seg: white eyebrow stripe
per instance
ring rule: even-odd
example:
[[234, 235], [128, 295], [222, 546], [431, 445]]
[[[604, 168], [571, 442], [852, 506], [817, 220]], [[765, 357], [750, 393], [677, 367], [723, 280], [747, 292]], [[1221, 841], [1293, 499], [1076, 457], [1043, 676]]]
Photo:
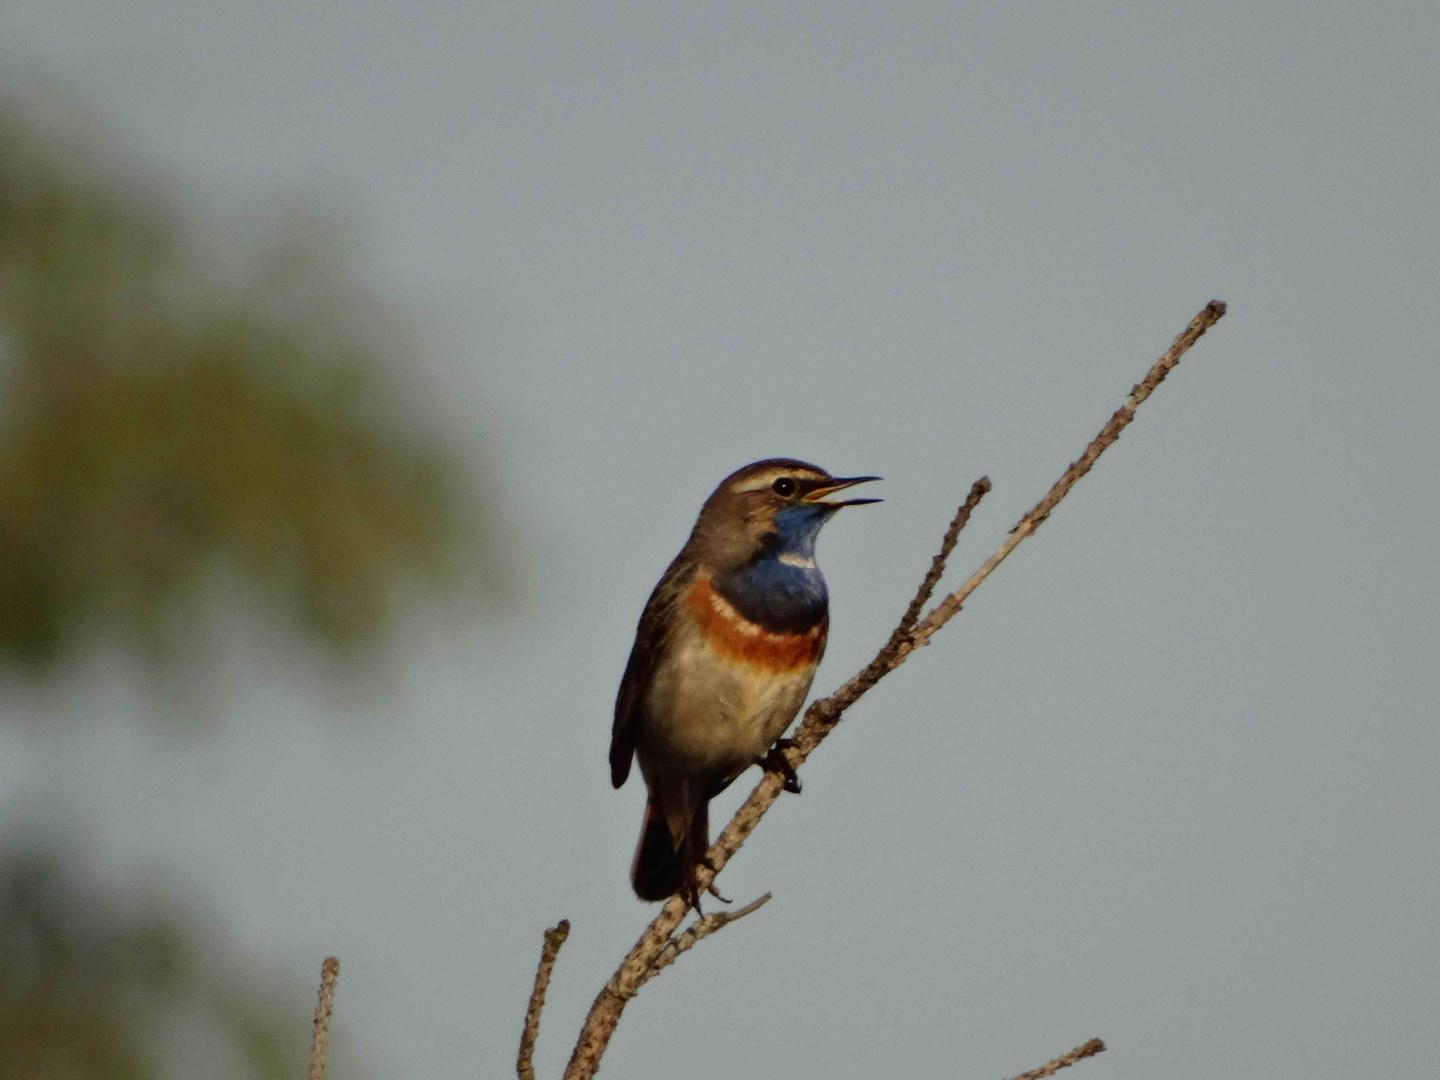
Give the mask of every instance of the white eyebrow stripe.
[[794, 567], [806, 569], [811, 569], [816, 567], [816, 563], [814, 559], [796, 554], [791, 552], [782, 552], [777, 557], [779, 562]]
[[758, 490], [770, 487], [778, 478], [789, 477], [803, 481], [821, 481], [823, 477], [809, 473], [805, 470], [781, 468], [775, 468], [752, 478], [742, 486], [733, 489], [738, 492]]
[[752, 478], [742, 487], [735, 489], [739, 491], [748, 491], [764, 489], [771, 486], [775, 480], [789, 474], [786, 470], [776, 469], [771, 470]]

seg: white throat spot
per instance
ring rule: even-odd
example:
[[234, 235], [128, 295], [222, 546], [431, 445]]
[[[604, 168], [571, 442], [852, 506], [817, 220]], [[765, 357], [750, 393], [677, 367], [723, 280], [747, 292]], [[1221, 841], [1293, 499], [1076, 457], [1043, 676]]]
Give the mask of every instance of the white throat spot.
[[789, 552], [782, 552], [777, 557], [779, 562], [788, 566], [805, 569], [814, 569], [817, 565], [813, 558]]

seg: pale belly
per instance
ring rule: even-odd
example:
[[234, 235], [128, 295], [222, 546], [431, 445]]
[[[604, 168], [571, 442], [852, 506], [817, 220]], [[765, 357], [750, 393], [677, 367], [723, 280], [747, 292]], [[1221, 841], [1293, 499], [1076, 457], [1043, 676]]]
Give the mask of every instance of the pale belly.
[[720, 656], [697, 636], [671, 650], [667, 663], [655, 674], [648, 697], [645, 719], [637, 733], [637, 758], [646, 777], [711, 775], [738, 772], [763, 755], [788, 726], [803, 704], [813, 679], [815, 667], [808, 664], [782, 672]]

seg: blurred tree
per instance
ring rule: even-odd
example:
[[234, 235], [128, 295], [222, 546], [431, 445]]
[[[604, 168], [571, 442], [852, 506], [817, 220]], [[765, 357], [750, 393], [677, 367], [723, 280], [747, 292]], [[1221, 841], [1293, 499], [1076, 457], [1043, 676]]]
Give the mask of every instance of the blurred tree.
[[[258, 258], [228, 264], [214, 242], [203, 258], [165, 186], [123, 169], [101, 139], [36, 124], [20, 106], [0, 98], [0, 663], [31, 675], [44, 675], [91, 640], [114, 641], [146, 660], [186, 659], [197, 620], [225, 594], [212, 581], [237, 577], [266, 597], [260, 607], [340, 657], [358, 657], [386, 631], [407, 582], [449, 583], [473, 566], [477, 600], [497, 600], [504, 577], [489, 522], [494, 498], [473, 499], [452, 454], [383, 380], [404, 351], [404, 336], [381, 303], [347, 279], [333, 244], [294, 226]], [[13, 853], [0, 860], [0, 1079], [128, 1080], [152, 1076], [277, 1077], [302, 1069], [312, 1003], [248, 989], [242, 960], [210, 947], [198, 922], [66, 882], [53, 859]]]
[[[51, 858], [19, 852], [0, 866], [0, 1077], [30, 1080], [138, 1080], [165, 1075], [274, 1079], [297, 1076], [303, 1068], [312, 1005], [297, 995], [257, 990], [258, 973], [243, 975], [244, 961], [223, 954], [192, 921], [151, 898], [138, 903], [96, 894], [63, 877]], [[343, 1024], [335, 1033], [344, 1076], [359, 1076]]]
[[[446, 451], [381, 390], [380, 375], [402, 338], [381, 304], [347, 281], [332, 250], [293, 232], [257, 265], [225, 280], [217, 260], [199, 259], [185, 244], [181, 217], [158, 184], [129, 181], [102, 147], [44, 137], [0, 99], [0, 656], [39, 674], [89, 636], [104, 635], [156, 657], [187, 635], [209, 592], [201, 587], [221, 565], [268, 591], [267, 605], [340, 655], [353, 655], [385, 630], [402, 583], [415, 577], [437, 583], [455, 571], [458, 551], [475, 549], [484, 536]], [[494, 548], [481, 552], [483, 585], [493, 590], [500, 580]]]

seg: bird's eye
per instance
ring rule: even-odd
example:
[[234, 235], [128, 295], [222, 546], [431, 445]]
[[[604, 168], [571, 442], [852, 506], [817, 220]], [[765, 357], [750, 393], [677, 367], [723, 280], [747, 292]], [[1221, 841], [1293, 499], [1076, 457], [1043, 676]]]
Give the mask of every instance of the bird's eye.
[[775, 493], [783, 497], [787, 497], [794, 494], [796, 490], [796, 483], [792, 478], [786, 477], [782, 477], [774, 481], [772, 488]]

